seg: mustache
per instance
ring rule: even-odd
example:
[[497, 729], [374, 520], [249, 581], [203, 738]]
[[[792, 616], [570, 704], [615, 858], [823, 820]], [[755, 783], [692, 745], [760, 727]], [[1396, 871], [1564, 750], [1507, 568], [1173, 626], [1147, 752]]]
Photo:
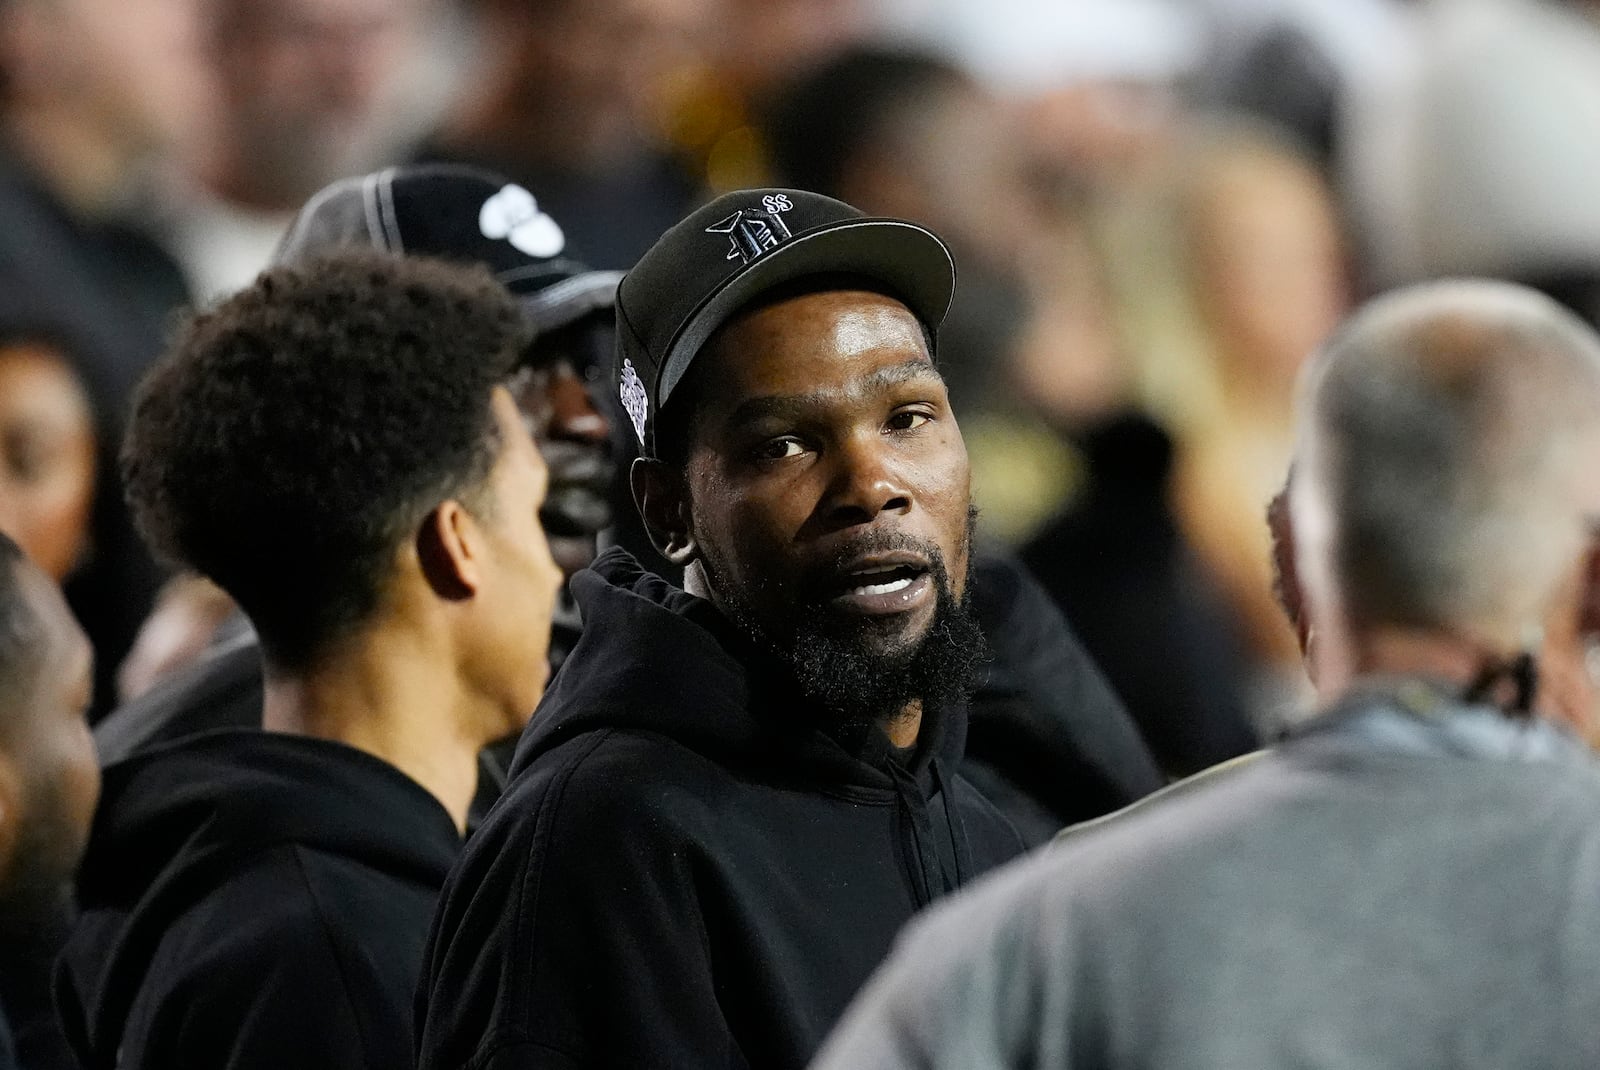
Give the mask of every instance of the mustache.
[[822, 559], [803, 569], [797, 584], [801, 598], [810, 601], [824, 601], [838, 593], [841, 578], [845, 576], [853, 564], [865, 556], [901, 552], [914, 553], [928, 562], [929, 572], [940, 591], [950, 590], [950, 576], [943, 553], [934, 542], [902, 531], [858, 532], [835, 545]]

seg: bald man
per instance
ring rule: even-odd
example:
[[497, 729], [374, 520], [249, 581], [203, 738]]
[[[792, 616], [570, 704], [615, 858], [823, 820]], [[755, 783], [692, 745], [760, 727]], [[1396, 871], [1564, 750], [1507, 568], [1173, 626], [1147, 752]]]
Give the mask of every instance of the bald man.
[[1331, 340], [1307, 373], [1289, 508], [1311, 665], [1325, 708], [1277, 749], [1197, 777], [1065, 839], [915, 924], [825, 1048], [818, 1067], [1075, 1067], [1192, 1070], [1256, 1067], [1575, 1070], [1600, 1065], [1600, 783], [1594, 653], [1600, 631], [1600, 338], [1548, 300], [1508, 284], [1455, 281], [1399, 292], [1368, 305]]

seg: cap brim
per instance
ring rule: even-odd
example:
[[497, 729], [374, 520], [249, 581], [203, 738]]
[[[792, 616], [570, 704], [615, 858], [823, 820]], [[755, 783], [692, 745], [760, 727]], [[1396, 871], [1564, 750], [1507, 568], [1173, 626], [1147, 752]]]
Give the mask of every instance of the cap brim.
[[758, 259], [712, 294], [687, 320], [663, 359], [658, 388], [658, 406], [664, 406], [696, 355], [716, 330], [741, 308], [770, 289], [809, 276], [832, 274], [859, 275], [880, 283], [932, 329], [938, 327], [947, 312], [955, 287], [955, 263], [945, 243], [929, 230], [900, 220], [856, 218], [812, 230], [792, 238]]
[[565, 327], [593, 313], [609, 311], [614, 308], [617, 288], [624, 273], [615, 271], [588, 271], [542, 288], [518, 294], [517, 299], [528, 321], [538, 334]]

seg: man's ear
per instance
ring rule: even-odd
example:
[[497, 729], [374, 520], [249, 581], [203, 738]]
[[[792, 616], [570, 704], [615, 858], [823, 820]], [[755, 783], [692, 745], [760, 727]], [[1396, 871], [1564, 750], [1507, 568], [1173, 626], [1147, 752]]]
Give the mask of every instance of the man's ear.
[[698, 556], [697, 544], [693, 534], [685, 481], [682, 473], [658, 460], [636, 458], [630, 470], [630, 483], [633, 496], [653, 546], [662, 557], [678, 567], [685, 567]]
[[422, 573], [432, 589], [440, 598], [460, 600], [474, 596], [485, 581], [484, 556], [486, 548], [478, 522], [460, 502], [446, 499], [424, 518], [418, 533], [415, 546]]

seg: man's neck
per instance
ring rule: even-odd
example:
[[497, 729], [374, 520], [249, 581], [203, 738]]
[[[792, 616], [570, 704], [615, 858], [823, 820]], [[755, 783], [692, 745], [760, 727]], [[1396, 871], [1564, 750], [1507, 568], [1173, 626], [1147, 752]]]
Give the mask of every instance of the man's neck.
[[882, 727], [891, 745], [901, 750], [908, 750], [915, 747], [919, 739], [922, 720], [922, 704], [920, 700], [913, 700], [899, 713], [883, 723]]
[[6, 137], [50, 190], [77, 217], [92, 219], [108, 216], [126, 192], [130, 173], [139, 163], [136, 153], [98, 132], [70, 111], [44, 103], [5, 116]]
[[[1509, 673], [1513, 662], [1522, 651], [1500, 650], [1489, 644], [1446, 632], [1395, 628], [1382, 628], [1367, 631], [1351, 638], [1348, 672], [1325, 682], [1324, 696], [1333, 702], [1359, 680], [1411, 678], [1428, 680], [1441, 687], [1463, 694], [1484, 679], [1487, 672]], [[1508, 674], [1503, 682], [1508, 703], [1515, 698], [1515, 686]]]
[[464, 726], [489, 723], [477, 706], [485, 701], [466, 692], [454, 667], [430, 652], [427, 644], [407, 641], [413, 637], [386, 632], [348, 642], [319, 666], [303, 673], [267, 673], [263, 725], [269, 730], [341, 742], [388, 762], [422, 786], [444, 806], [460, 831], [465, 831], [468, 810], [477, 786], [477, 758], [483, 743]]

